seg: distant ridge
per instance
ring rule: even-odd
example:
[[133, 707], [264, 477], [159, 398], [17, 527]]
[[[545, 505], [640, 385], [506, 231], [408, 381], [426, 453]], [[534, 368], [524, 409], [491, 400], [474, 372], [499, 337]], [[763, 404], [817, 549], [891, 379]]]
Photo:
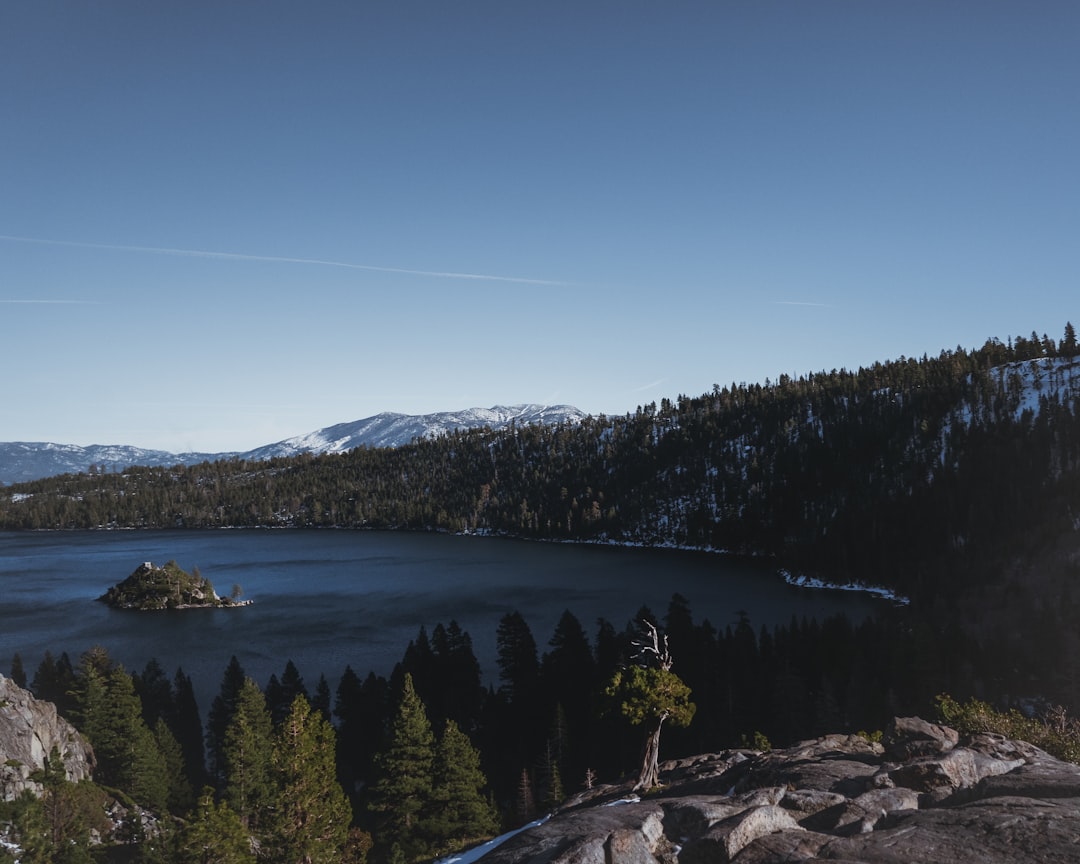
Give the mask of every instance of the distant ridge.
[[501, 429], [513, 423], [518, 425], [572, 423], [580, 422], [586, 415], [570, 405], [550, 406], [535, 404], [496, 406], [488, 409], [474, 408], [453, 412], [443, 412], [424, 415], [408, 415], [386, 412], [362, 420], [339, 424], [252, 450], [239, 455], [244, 459], [255, 460], [294, 456], [303, 453], [332, 453], [348, 451], [359, 446], [378, 447], [397, 447], [420, 438], [436, 437], [458, 429], [483, 428]]
[[358, 447], [398, 447], [419, 438], [434, 437], [456, 430], [487, 427], [498, 429], [511, 425], [578, 423], [588, 415], [576, 408], [565, 405], [522, 404], [419, 415], [408, 415], [385, 412], [365, 419], [338, 424], [243, 452], [204, 453], [200, 452], [174, 453], [125, 445], [96, 445], [84, 446], [43, 442], [0, 442], [0, 485], [24, 482], [67, 473], [87, 473], [93, 466], [100, 471], [114, 471], [137, 465], [145, 466], [194, 465], [202, 462], [236, 458], [257, 461], [308, 453], [318, 454], [343, 452]]

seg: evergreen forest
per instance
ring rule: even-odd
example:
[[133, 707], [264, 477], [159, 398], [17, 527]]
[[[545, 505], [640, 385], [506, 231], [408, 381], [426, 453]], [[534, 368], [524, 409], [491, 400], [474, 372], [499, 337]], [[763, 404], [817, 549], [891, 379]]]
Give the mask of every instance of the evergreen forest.
[[[638, 772], [643, 718], [618, 685], [641, 656], [642, 632], [663, 632], [684, 701], [686, 724], [664, 729], [662, 759], [737, 746], [769, 747], [828, 732], [874, 732], [894, 714], [926, 714], [942, 692], [1030, 710], [1080, 706], [1080, 592], [1080, 349], [1071, 323], [1060, 341], [1035, 334], [925, 356], [750, 385], [736, 383], [576, 424], [462, 432], [401, 447], [250, 463], [239, 461], [66, 475], [0, 489], [0, 530], [260, 526], [474, 532], [548, 540], [669, 545], [767, 557], [793, 572], [886, 587], [910, 599], [865, 621], [796, 619], [769, 630], [745, 618], [721, 630], [693, 616], [692, 599], [675, 594], [666, 610], [641, 609], [631, 622], [582, 622], [570, 611], [538, 642], [523, 614], [508, 614], [498, 623], [498, 683], [483, 682], [469, 635], [453, 621], [417, 633], [389, 678], [345, 668], [333, 692], [324, 678], [311, 688], [291, 661], [267, 682], [252, 682], [233, 657], [204, 724], [182, 669], [170, 678], [154, 661], [132, 675], [95, 647], [77, 661], [48, 655], [33, 676], [14, 663], [10, 675], [56, 705], [88, 736], [98, 756], [97, 784], [174, 821], [133, 847], [141, 860], [196, 861], [207, 836], [236, 839], [233, 861], [251, 860], [250, 836], [264, 860], [419, 861], [468, 845], [545, 812], [584, 786]], [[27, 801], [8, 807], [12, 825], [45, 824], [48, 814]], [[86, 795], [50, 779], [75, 821]], [[73, 857], [82, 841], [62, 847]]]

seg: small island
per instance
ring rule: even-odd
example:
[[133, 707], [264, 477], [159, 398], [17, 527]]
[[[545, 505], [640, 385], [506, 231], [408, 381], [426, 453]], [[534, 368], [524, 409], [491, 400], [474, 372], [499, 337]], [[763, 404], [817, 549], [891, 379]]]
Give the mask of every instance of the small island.
[[242, 601], [238, 599], [241, 592], [240, 585], [235, 585], [231, 597], [220, 597], [209, 580], [203, 577], [196, 568], [189, 574], [177, 565], [175, 561], [170, 561], [163, 566], [157, 566], [150, 562], [145, 562], [135, 569], [133, 573], [121, 582], [109, 588], [98, 600], [116, 609], [157, 610], [208, 608], [233, 608], [251, 604], [249, 600]]

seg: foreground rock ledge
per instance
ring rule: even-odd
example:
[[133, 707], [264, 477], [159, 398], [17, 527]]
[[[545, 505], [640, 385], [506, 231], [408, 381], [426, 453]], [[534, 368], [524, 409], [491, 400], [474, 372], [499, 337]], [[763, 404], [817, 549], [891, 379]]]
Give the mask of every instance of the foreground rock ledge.
[[629, 794], [630, 785], [599, 787], [576, 796], [546, 823], [518, 834], [480, 859], [487, 864], [698, 864], [733, 861], [742, 864], [773, 864], [804, 861], [876, 862], [911, 864], [915, 862], [1080, 862], [1080, 766], [1064, 763], [1030, 744], [987, 734], [963, 738], [953, 730], [915, 718], [896, 718], [889, 726], [883, 746], [856, 736], [832, 735], [768, 753], [732, 750], [663, 764], [664, 789], [641, 800]]

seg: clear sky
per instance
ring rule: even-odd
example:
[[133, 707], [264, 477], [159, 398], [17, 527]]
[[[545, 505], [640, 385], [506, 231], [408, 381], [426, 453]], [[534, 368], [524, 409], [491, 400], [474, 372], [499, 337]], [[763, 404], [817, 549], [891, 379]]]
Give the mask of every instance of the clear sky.
[[1080, 314], [1080, 2], [899, 2], [554, 2], [240, 2], [34, 2], [0, 4], [0, 309], [5, 369], [0, 386], [0, 439], [209, 451], [242, 450], [383, 411], [418, 413], [525, 402], [567, 403], [591, 413], [622, 414], [641, 404], [730, 384], [867, 364], [1036, 331], [1058, 338]]

